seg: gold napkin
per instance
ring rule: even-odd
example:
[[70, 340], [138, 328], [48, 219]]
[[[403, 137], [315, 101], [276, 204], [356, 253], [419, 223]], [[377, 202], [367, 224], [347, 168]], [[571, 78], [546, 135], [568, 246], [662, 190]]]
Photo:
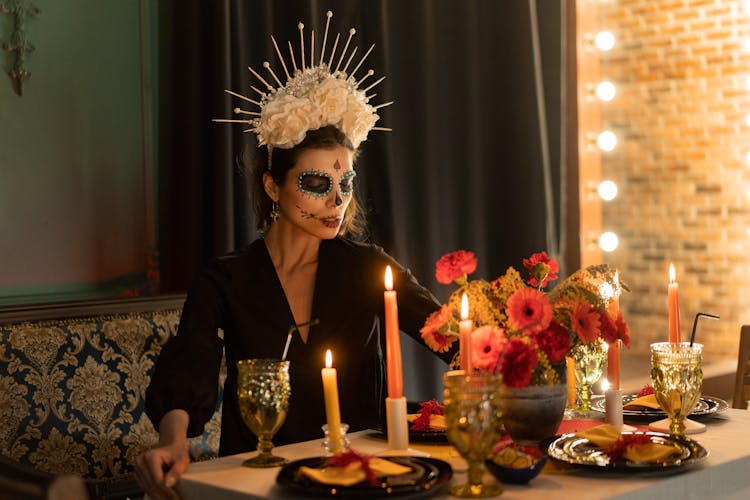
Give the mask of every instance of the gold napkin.
[[634, 462], [643, 462], [647, 463], [664, 461], [671, 456], [680, 453], [680, 449], [673, 445], [656, 443], [647, 443], [639, 445], [627, 447], [623, 455], [627, 460]]
[[[430, 430], [439, 431], [446, 431], [447, 427], [444, 415], [431, 414], [430, 417], [429, 424]], [[408, 422], [411, 423], [421, 415], [418, 413], [416, 414], [408, 414], [407, 417]]]
[[[681, 452], [679, 448], [670, 444], [665, 444], [650, 442], [640, 444], [627, 446], [624, 451], [622, 456], [626, 459], [633, 462], [660, 462], [675, 454], [679, 454]], [[615, 427], [609, 424], [603, 424], [585, 431], [576, 433], [576, 436], [587, 439], [592, 443], [603, 450], [606, 450], [615, 444], [621, 437], [620, 431]]]
[[629, 410], [637, 410], [656, 409], [660, 409], [660, 406], [657, 401], [654, 394], [650, 394], [645, 396], [638, 398], [624, 405], [623, 408]]
[[[327, 485], [348, 487], [363, 481], [366, 479], [366, 474], [359, 462], [355, 462], [343, 467], [335, 467], [313, 468], [304, 466], [300, 467], [299, 471], [314, 481]], [[411, 471], [410, 467], [404, 466], [388, 460], [372, 457], [369, 461], [369, 465], [377, 477], [402, 475]]]
[[621, 436], [620, 430], [616, 427], [610, 424], [604, 424], [579, 432], [575, 434], [578, 437], [587, 439], [599, 448], [605, 449], [614, 445]]

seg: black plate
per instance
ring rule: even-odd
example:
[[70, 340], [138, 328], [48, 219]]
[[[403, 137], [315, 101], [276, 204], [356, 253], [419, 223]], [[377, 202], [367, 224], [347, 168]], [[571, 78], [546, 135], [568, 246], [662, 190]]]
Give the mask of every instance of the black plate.
[[[708, 417], [720, 412], [724, 411], [729, 407], [727, 402], [721, 399], [707, 396], [701, 396], [694, 410], [690, 415], [690, 418], [695, 418]], [[647, 420], [656, 420], [665, 418], [666, 414], [660, 409], [629, 410], [623, 408], [623, 417], [628, 418]], [[596, 412], [602, 413], [606, 412], [604, 398], [597, 398], [591, 402], [591, 409]], [[627, 404], [635, 400], [638, 396], [633, 393], [628, 395], [623, 395], [623, 405]]]
[[[410, 429], [408, 432], [410, 443], [425, 443], [444, 444], [448, 444], [447, 431], [441, 430], [419, 431]], [[378, 434], [373, 436], [377, 438], [387, 439], [387, 430], [381, 429]]]
[[[562, 435], [543, 442], [541, 448], [551, 459], [586, 471], [599, 473], [603, 472], [652, 475], [673, 474], [700, 463], [708, 456], [708, 451], [696, 441], [688, 438], [680, 438], [657, 432], [646, 432], [653, 443], [670, 444], [682, 450], [679, 456], [674, 456], [660, 462], [632, 462], [625, 460], [612, 461], [600, 448], [584, 438], [571, 434]], [[623, 436], [634, 432], [622, 432]]]
[[316, 496], [359, 497], [375, 498], [386, 497], [413, 498], [423, 498], [437, 493], [441, 487], [449, 482], [453, 474], [451, 466], [445, 462], [434, 458], [405, 456], [403, 457], [387, 457], [387, 459], [412, 468], [412, 472], [406, 474], [390, 477], [386, 476], [381, 484], [373, 486], [365, 483], [361, 483], [348, 487], [331, 486], [316, 482], [299, 472], [299, 468], [303, 466], [312, 467], [322, 467], [327, 457], [317, 457], [298, 460], [288, 464], [281, 469], [276, 479], [277, 484], [288, 491], [300, 494]]

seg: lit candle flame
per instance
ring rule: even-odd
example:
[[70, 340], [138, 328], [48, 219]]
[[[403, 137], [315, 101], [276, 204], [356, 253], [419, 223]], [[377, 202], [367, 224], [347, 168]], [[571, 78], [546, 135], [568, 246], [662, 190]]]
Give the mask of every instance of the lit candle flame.
[[669, 281], [670, 283], [674, 283], [676, 280], [676, 275], [674, 266], [671, 262], [670, 264], [669, 273]]
[[389, 265], [386, 267], [385, 276], [385, 289], [389, 291], [393, 289], [393, 280], [391, 268]]
[[463, 293], [462, 297], [461, 306], [461, 319], [464, 320], [468, 319], [469, 313], [469, 309], [468, 298], [466, 293]]
[[332, 366], [332, 354], [330, 349], [329, 348], [326, 352], [325, 360], [326, 368], [331, 368]]

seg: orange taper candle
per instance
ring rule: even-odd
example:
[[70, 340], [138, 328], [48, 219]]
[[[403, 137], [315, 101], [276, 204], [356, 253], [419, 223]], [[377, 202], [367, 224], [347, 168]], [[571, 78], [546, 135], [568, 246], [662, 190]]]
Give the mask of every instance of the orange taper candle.
[[611, 389], [618, 390], [620, 389], [620, 352], [619, 339], [608, 345], [608, 354], [607, 377]]
[[674, 265], [670, 262], [669, 275], [668, 298], [669, 326], [669, 342], [674, 343], [678, 343], [681, 341], [680, 330], [679, 304], [678, 285], [676, 281], [676, 275]]
[[472, 372], [471, 351], [471, 334], [473, 330], [473, 323], [471, 319], [469, 319], [469, 307], [467, 294], [463, 292], [461, 304], [461, 320], [459, 324], [459, 330], [460, 334], [459, 338], [460, 368], [468, 373]]
[[386, 336], [386, 355], [388, 386], [388, 397], [393, 398], [399, 398], [403, 397], [403, 380], [399, 325], [398, 321], [397, 298], [396, 292], [393, 289], [393, 280], [391, 267], [387, 265], [385, 273], [385, 289], [384, 296]]

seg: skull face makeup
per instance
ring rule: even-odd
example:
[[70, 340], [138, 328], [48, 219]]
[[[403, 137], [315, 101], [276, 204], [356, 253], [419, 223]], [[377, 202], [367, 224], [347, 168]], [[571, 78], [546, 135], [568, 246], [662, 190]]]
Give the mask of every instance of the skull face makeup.
[[298, 157], [294, 167], [287, 172], [286, 180], [282, 185], [266, 184], [274, 193], [268, 192], [272, 199], [276, 199], [280, 208], [280, 218], [274, 225], [280, 224], [282, 227], [290, 225], [320, 239], [330, 239], [337, 235], [354, 191], [354, 179], [357, 175], [352, 169], [352, 152], [343, 146], [329, 149], [308, 149]]
[[[334, 179], [329, 173], [321, 171], [314, 170], [301, 172], [297, 179], [297, 183], [299, 190], [303, 193], [316, 197], [324, 198], [329, 194], [333, 187], [334, 183]], [[340, 194], [345, 197], [351, 195], [354, 188], [353, 182], [357, 172], [350, 170], [341, 175], [338, 182]], [[340, 165], [337, 160], [336, 165]]]

